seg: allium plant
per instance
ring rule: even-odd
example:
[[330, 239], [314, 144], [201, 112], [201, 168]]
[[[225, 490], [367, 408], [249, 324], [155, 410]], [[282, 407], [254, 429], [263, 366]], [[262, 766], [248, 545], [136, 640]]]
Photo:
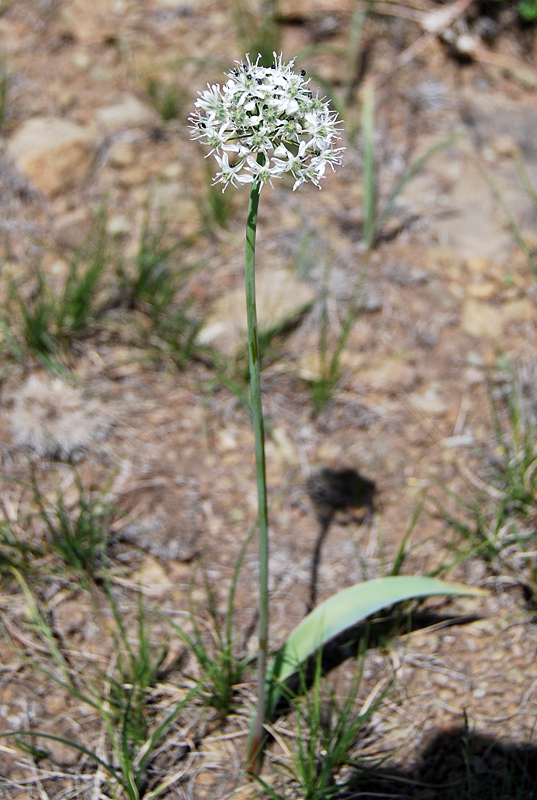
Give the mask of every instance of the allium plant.
[[231, 71], [224, 86], [214, 85], [199, 94], [191, 120], [194, 129], [192, 136], [210, 147], [219, 167], [214, 182], [223, 184], [223, 192], [228, 185], [251, 184], [246, 233], [245, 262], [245, 281], [251, 406], [255, 440], [258, 505], [259, 571], [259, 631], [257, 709], [249, 743], [248, 766], [255, 776], [259, 772], [265, 739], [264, 722], [274, 713], [283, 684], [314, 652], [339, 633], [386, 606], [409, 598], [443, 594], [476, 594], [480, 591], [428, 578], [397, 576], [363, 583], [344, 589], [317, 606], [291, 633], [267, 670], [268, 633], [268, 575], [269, 549], [263, 413], [261, 400], [260, 363], [255, 292], [255, 250], [257, 215], [261, 189], [264, 184], [289, 173], [295, 178], [294, 189], [309, 181], [318, 187], [328, 164], [332, 169], [341, 163], [342, 148], [333, 147], [339, 137], [337, 117], [325, 101], [311, 91], [304, 72], [294, 73], [294, 60], [284, 65], [281, 57], [274, 54], [274, 64], [268, 68], [259, 65], [260, 56], [253, 64], [248, 56]]
[[191, 120], [194, 129], [192, 136], [210, 147], [219, 167], [214, 183], [223, 183], [223, 191], [230, 185], [251, 184], [246, 236], [245, 261], [245, 278], [251, 403], [255, 440], [258, 505], [259, 565], [259, 634], [257, 715], [250, 747], [249, 763], [252, 769], [263, 738], [266, 700], [265, 694], [268, 642], [268, 563], [269, 559], [268, 524], [263, 415], [261, 397], [259, 349], [255, 292], [255, 248], [257, 217], [260, 192], [264, 184], [289, 173], [295, 178], [293, 190], [308, 181], [319, 187], [328, 164], [332, 169], [341, 163], [342, 148], [334, 148], [334, 143], [339, 137], [337, 117], [326, 101], [313, 94], [303, 70], [298, 73], [294, 71], [294, 59], [285, 65], [275, 52], [273, 65], [267, 68], [259, 65], [260, 55], [253, 64], [249, 56], [226, 75], [228, 79], [224, 86], [213, 85], [199, 94]]

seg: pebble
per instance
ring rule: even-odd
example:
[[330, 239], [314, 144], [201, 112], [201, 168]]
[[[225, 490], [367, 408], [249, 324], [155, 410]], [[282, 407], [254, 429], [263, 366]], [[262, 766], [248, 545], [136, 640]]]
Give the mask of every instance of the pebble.
[[65, 712], [67, 707], [66, 698], [63, 694], [53, 693], [46, 697], [44, 702], [47, 713], [52, 716], [56, 716]]
[[60, 35], [71, 37], [83, 44], [90, 45], [112, 40], [114, 36], [119, 34], [119, 26], [111, 14], [111, 4], [106, 0], [70, 0], [70, 2], [62, 5], [59, 26]]
[[473, 283], [466, 287], [466, 295], [475, 299], [489, 299], [493, 297], [497, 289], [496, 283], [486, 281], [486, 282]]
[[124, 188], [128, 188], [142, 185], [148, 182], [150, 177], [150, 169], [144, 165], [139, 164], [125, 169], [121, 171], [119, 179], [120, 185]]
[[130, 166], [136, 161], [136, 150], [132, 144], [122, 141], [116, 141], [111, 148], [109, 156], [109, 162], [111, 166], [117, 169], [122, 169]]
[[[260, 332], [277, 329], [292, 320], [306, 309], [316, 299], [316, 292], [308, 285], [298, 280], [286, 269], [273, 269], [258, 273], [256, 284], [257, 288], [258, 320]], [[204, 327], [199, 336], [199, 342], [213, 345], [226, 355], [233, 355], [246, 344], [246, 311], [244, 290], [241, 286], [224, 294], [216, 300], [206, 319]]]
[[55, 220], [53, 228], [53, 235], [57, 245], [63, 247], [75, 250], [82, 246], [91, 228], [91, 218], [86, 208], [80, 208], [63, 215]]
[[85, 51], [76, 51], [72, 56], [71, 60], [73, 65], [80, 71], [83, 72], [89, 68], [91, 63], [91, 59], [89, 53]]
[[[417, 379], [417, 372], [415, 368], [403, 358], [395, 356], [386, 358], [379, 363], [373, 363], [369, 365], [365, 365], [361, 368], [357, 369], [357, 380], [361, 387], [371, 389], [383, 389], [387, 391], [396, 391], [403, 390], [407, 391], [412, 388]], [[348, 364], [347, 354], [344, 352], [342, 360], [342, 364]]]
[[436, 388], [429, 388], [419, 393], [414, 393], [409, 396], [412, 402], [417, 408], [428, 416], [434, 416], [436, 417], [444, 415], [448, 410], [448, 406], [438, 392]]
[[518, 300], [514, 300], [504, 305], [502, 309], [503, 316], [506, 322], [517, 321], [525, 323], [530, 323], [535, 320], [536, 310], [535, 304], [529, 298], [523, 298]]
[[55, 610], [54, 615], [56, 627], [61, 636], [66, 636], [75, 632], [81, 629], [85, 623], [88, 616], [88, 607], [83, 604], [77, 599], [68, 600], [60, 604]]
[[[51, 760], [60, 766], [65, 767], [74, 767], [79, 761], [82, 755], [80, 750], [58, 741], [48, 739], [44, 740], [40, 740], [40, 743], [49, 754]], [[68, 734], [62, 738], [70, 738]]]
[[491, 146], [497, 155], [504, 157], [510, 157], [512, 158], [520, 156], [520, 148], [514, 136], [507, 134], [499, 134], [492, 142]]
[[123, 128], [138, 127], [143, 127], [151, 124], [155, 122], [155, 114], [152, 110], [133, 95], [128, 95], [118, 103], [100, 108], [96, 113], [96, 119], [97, 123], [105, 128], [110, 132], [115, 132]]
[[111, 236], [118, 237], [125, 235], [131, 230], [133, 223], [131, 219], [125, 215], [121, 214], [118, 214], [111, 216], [107, 223], [107, 231]]
[[63, 119], [52, 117], [34, 117], [22, 124], [8, 144], [8, 151], [16, 166], [35, 187], [46, 194], [53, 196], [73, 186], [83, 180], [91, 166], [96, 152], [97, 142], [94, 130]]
[[513, 65], [513, 66], [506, 67], [504, 71], [506, 75], [524, 88], [533, 91], [537, 90], [537, 69], [527, 66], [517, 66]]
[[490, 263], [488, 259], [482, 256], [478, 255], [472, 255], [466, 259], [465, 264], [467, 270], [474, 274], [483, 275], [489, 271]]
[[351, 15], [353, 10], [352, 0], [283, 0], [278, 6], [278, 17], [283, 21], [289, 23], [294, 23], [319, 18], [330, 18], [333, 13], [339, 17]]
[[463, 305], [461, 316], [461, 326], [464, 331], [472, 336], [479, 338], [484, 337], [495, 339], [499, 338], [503, 331], [503, 317], [502, 310], [488, 303], [472, 299], [468, 299]]
[[157, 559], [152, 556], [147, 556], [144, 560], [142, 566], [133, 575], [133, 580], [140, 585], [142, 592], [145, 590], [153, 597], [163, 599], [173, 587], [169, 577]]

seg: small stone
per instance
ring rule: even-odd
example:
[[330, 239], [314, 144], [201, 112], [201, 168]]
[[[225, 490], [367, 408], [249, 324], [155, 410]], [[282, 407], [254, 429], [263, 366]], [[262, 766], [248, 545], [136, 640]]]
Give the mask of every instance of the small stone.
[[83, 44], [93, 44], [111, 40], [119, 31], [119, 23], [116, 31], [111, 25], [110, 3], [106, 0], [70, 0], [70, 3], [62, 4], [59, 22], [59, 34], [72, 37]]
[[126, 235], [131, 229], [133, 224], [131, 219], [125, 215], [118, 214], [111, 217], [110, 218], [107, 223], [107, 232], [114, 237], [118, 237]]
[[134, 127], [141, 127], [155, 123], [155, 115], [149, 107], [132, 95], [128, 95], [121, 102], [108, 106], [102, 108], [97, 111], [97, 122], [111, 132], [117, 131], [123, 128]]
[[73, 65], [82, 72], [86, 71], [90, 67], [91, 61], [89, 54], [85, 51], [76, 51], [72, 56], [71, 60]]
[[[417, 375], [416, 369], [404, 359], [397, 357], [389, 357], [377, 364], [370, 365], [358, 370], [357, 375], [357, 380], [360, 385], [366, 388], [373, 389], [382, 389], [389, 391], [409, 390], [415, 385]], [[341, 363], [345, 363], [345, 356]]]
[[93, 161], [96, 149], [96, 139], [93, 130], [62, 119], [51, 117], [36, 117], [26, 121], [16, 132], [8, 145], [8, 151], [20, 171], [41, 191], [52, 196], [72, 187], [86, 176]]
[[120, 174], [120, 184], [126, 188], [142, 185], [147, 182], [150, 176], [150, 170], [148, 167], [141, 165], [136, 165], [129, 168], [122, 170]]
[[537, 89], [537, 70], [529, 66], [511, 65], [504, 70], [506, 75], [517, 83], [523, 88], [532, 91]]
[[66, 636], [80, 630], [84, 625], [88, 616], [88, 608], [78, 599], [63, 601], [55, 610], [54, 616], [55, 620], [55, 625], [61, 636]]
[[24, 34], [26, 33], [25, 26], [22, 20], [9, 20], [4, 17], [0, 17], [0, 41], [2, 41], [2, 46], [3, 52], [7, 55], [14, 54], [28, 46], [27, 38]]
[[134, 579], [140, 586], [143, 593], [145, 591], [153, 597], [164, 598], [173, 587], [171, 580], [157, 559], [152, 556], [147, 556], [139, 570], [135, 574]]
[[89, 214], [85, 208], [80, 208], [66, 214], [55, 221], [53, 228], [53, 235], [57, 245], [63, 247], [75, 250], [80, 248], [83, 245], [91, 227], [91, 219]]
[[116, 141], [113, 145], [110, 151], [109, 160], [110, 165], [115, 168], [120, 169], [131, 166], [136, 161], [136, 151], [132, 144], [121, 141]]
[[463, 286], [458, 282], [453, 281], [448, 284], [447, 289], [450, 295], [458, 300], [462, 299], [465, 295], [465, 290]]
[[285, 0], [278, 5], [278, 18], [283, 21], [288, 23], [295, 22], [293, 23], [302, 22], [314, 19], [323, 19], [331, 17], [333, 15], [349, 17], [352, 13], [353, 8], [351, 0]]
[[490, 267], [490, 263], [487, 258], [479, 255], [472, 255], [465, 260], [466, 268], [472, 273], [480, 275], [484, 275], [488, 272]]
[[[63, 767], [73, 767], [77, 765], [82, 755], [80, 750], [72, 746], [67, 745], [62, 742], [49, 739], [44, 740], [39, 740], [41, 745], [48, 753], [51, 760], [56, 764]], [[61, 738], [69, 738], [67, 735]]]
[[492, 142], [491, 146], [497, 155], [504, 157], [520, 157], [520, 148], [515, 138], [509, 134], [501, 134], [496, 136]]
[[173, 181], [180, 177], [183, 173], [183, 166], [178, 160], [174, 160], [165, 164], [161, 171], [161, 175], [164, 179], [168, 180]]
[[521, 298], [523, 299], [514, 300], [505, 304], [502, 309], [502, 314], [505, 321], [506, 322], [518, 321], [524, 323], [530, 323], [535, 320], [536, 310], [534, 303], [528, 298]]
[[60, 110], [63, 114], [67, 113], [74, 105], [76, 100], [76, 96], [75, 92], [69, 89], [64, 89], [57, 95], [57, 103]]
[[495, 339], [501, 336], [503, 329], [503, 317], [502, 310], [497, 308], [491, 304], [471, 299], [468, 299], [463, 306], [461, 317], [461, 326], [464, 331], [474, 337], [486, 337]]
[[413, 393], [410, 397], [411, 401], [417, 408], [428, 416], [441, 416], [447, 412], [448, 408], [447, 404], [442, 399], [435, 388], [433, 387], [419, 393]]
[[51, 716], [58, 716], [66, 711], [66, 699], [64, 695], [57, 693], [52, 694], [46, 696], [44, 703], [47, 713]]
[[427, 258], [429, 264], [433, 269], [443, 271], [450, 266], [457, 263], [459, 259], [456, 250], [452, 247], [445, 245], [432, 248], [428, 251]]
[[495, 295], [497, 287], [493, 282], [480, 282], [478, 283], [469, 284], [466, 288], [466, 292], [468, 296], [477, 299], [489, 299]]

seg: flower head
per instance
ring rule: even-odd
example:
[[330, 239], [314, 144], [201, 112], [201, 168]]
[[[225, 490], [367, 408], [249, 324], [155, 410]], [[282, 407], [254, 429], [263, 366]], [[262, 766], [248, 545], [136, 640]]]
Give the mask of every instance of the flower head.
[[[192, 136], [210, 147], [220, 169], [213, 182], [223, 184], [223, 190], [231, 183], [235, 185], [258, 181], [263, 184], [290, 172], [295, 179], [294, 190], [308, 180], [318, 186], [328, 164], [333, 168], [341, 163], [342, 148], [334, 147], [334, 143], [339, 137], [337, 114], [329, 109], [328, 103], [310, 90], [303, 70], [299, 73], [293, 72], [294, 60], [284, 65], [281, 56], [274, 55], [274, 64], [268, 68], [259, 65], [260, 55], [254, 63], [247, 55], [244, 63], [237, 62], [237, 66], [227, 74], [228, 81], [222, 86], [214, 85], [199, 93], [195, 106], [196, 110], [190, 119], [193, 127]], [[230, 164], [228, 153], [233, 153], [233, 163]]]

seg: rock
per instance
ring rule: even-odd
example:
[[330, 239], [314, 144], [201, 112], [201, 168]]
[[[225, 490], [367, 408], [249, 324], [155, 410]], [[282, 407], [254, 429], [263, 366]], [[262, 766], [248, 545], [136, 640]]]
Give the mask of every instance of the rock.
[[144, 560], [141, 566], [134, 575], [135, 579], [141, 588], [142, 592], [147, 594], [152, 597], [163, 599], [174, 586], [166, 572], [157, 559], [152, 556], [147, 556]]
[[296, 23], [314, 19], [321, 17], [325, 17], [335, 14], [339, 16], [351, 16], [353, 8], [352, 0], [284, 0], [278, 6], [278, 18], [283, 21], [288, 23], [292, 22]]
[[25, 34], [27, 30], [23, 20], [7, 20], [4, 16], [0, 16], [0, 41], [2, 41], [2, 49], [6, 56], [14, 55], [19, 51], [28, 46], [28, 40]]
[[71, 60], [71, 62], [75, 68], [81, 72], [88, 70], [91, 65], [91, 58], [88, 52], [82, 50], [78, 50], [73, 53]]
[[44, 703], [47, 714], [53, 717], [65, 712], [67, 703], [65, 694], [58, 692], [54, 692], [45, 696]]
[[110, 132], [114, 132], [126, 127], [141, 127], [148, 125], [155, 124], [157, 120], [154, 112], [137, 98], [132, 95], [128, 95], [121, 102], [108, 106], [102, 108], [97, 111], [97, 122], [104, 127]]
[[63, 637], [67, 636], [81, 629], [88, 618], [90, 608], [79, 599], [73, 599], [67, 600], [59, 604], [55, 610], [54, 617], [55, 626], [59, 634]]
[[97, 144], [94, 130], [81, 126], [67, 120], [51, 117], [36, 117], [28, 120], [17, 130], [8, 145], [8, 151], [18, 169], [37, 189], [51, 196], [72, 187], [86, 176], [93, 162]]
[[[316, 300], [316, 292], [308, 285], [298, 280], [286, 269], [271, 269], [258, 274], [256, 281], [258, 324], [260, 333], [267, 333], [281, 328], [303, 313]], [[228, 292], [217, 299], [207, 317], [206, 323], [198, 338], [201, 343], [212, 345], [226, 355], [233, 356], [246, 345], [247, 337], [246, 309], [244, 287], [240, 287]]]
[[121, 214], [117, 214], [110, 217], [108, 221], [106, 229], [109, 234], [114, 237], [120, 237], [125, 235], [133, 228], [133, 220], [126, 215]]
[[476, 299], [481, 299], [483, 300], [492, 298], [496, 292], [497, 288], [496, 284], [490, 281], [485, 281], [469, 284], [466, 288], [466, 292], [469, 297]]
[[520, 65], [511, 65], [504, 69], [504, 74], [520, 85], [522, 87], [531, 91], [537, 90], [537, 69], [522, 64]]
[[112, 18], [109, 0], [70, 0], [70, 2], [62, 5], [59, 25], [60, 35], [72, 37], [77, 41], [86, 44], [92, 44], [109, 41], [116, 36], [120, 26], [119, 19], [116, 23]]
[[516, 158], [520, 158], [520, 148], [515, 138], [511, 134], [506, 133], [500, 134], [495, 137], [491, 144], [493, 151], [499, 156], [503, 157]]
[[448, 406], [440, 396], [435, 387], [430, 387], [424, 391], [411, 394], [410, 398], [414, 406], [428, 416], [441, 416], [447, 412]]
[[149, 181], [151, 173], [151, 170], [149, 166], [138, 164], [139, 165], [134, 165], [121, 171], [119, 181], [120, 185], [125, 188], [143, 185]]
[[164, 165], [161, 171], [162, 178], [170, 181], [174, 181], [183, 175], [184, 169], [182, 164], [177, 160], [173, 160]]
[[136, 151], [132, 144], [122, 141], [116, 141], [112, 146], [109, 156], [109, 162], [112, 167], [120, 169], [133, 165], [136, 159]]
[[83, 246], [91, 227], [91, 219], [88, 211], [84, 208], [80, 208], [63, 215], [56, 220], [53, 227], [53, 234], [55, 242], [58, 246], [76, 250]]
[[464, 331], [474, 337], [485, 337], [495, 339], [502, 335], [503, 327], [503, 319], [502, 310], [497, 308], [491, 304], [472, 299], [467, 299], [463, 305], [461, 317], [461, 326]]
[[[44, 740], [39, 740], [40, 745], [47, 751], [51, 760], [60, 766], [65, 767], [74, 767], [79, 761], [81, 757], [81, 751], [76, 748], [55, 740], [49, 739]], [[69, 739], [73, 737], [63, 732], [63, 738]], [[53, 734], [60, 736], [56, 731]]]
[[466, 259], [465, 264], [467, 268], [471, 273], [479, 275], [487, 275], [490, 271], [490, 261], [486, 258], [480, 255], [472, 255]]
[[523, 298], [521, 299], [511, 301], [505, 304], [502, 309], [502, 315], [505, 322], [518, 321], [524, 323], [530, 323], [535, 320], [536, 312], [535, 304], [529, 298]]
[[[417, 375], [416, 370], [407, 360], [399, 356], [392, 356], [371, 365], [366, 365], [357, 372], [357, 380], [360, 385], [369, 389], [382, 389], [388, 391], [410, 390], [415, 383]], [[346, 358], [342, 358], [343, 364]]]

